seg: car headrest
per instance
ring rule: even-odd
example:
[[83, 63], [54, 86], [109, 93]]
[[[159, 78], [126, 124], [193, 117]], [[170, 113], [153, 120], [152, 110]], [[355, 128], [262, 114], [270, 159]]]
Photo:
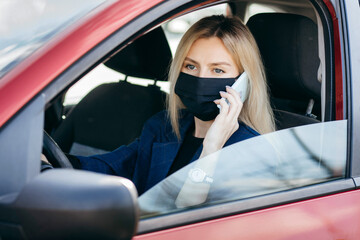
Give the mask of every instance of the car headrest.
[[320, 61], [318, 55], [318, 33], [316, 24], [310, 19], [306, 17], [298, 15], [281, 13], [265, 13], [252, 16], [247, 23], [247, 25], [254, 36], [259, 47], [264, 62], [269, 86], [273, 97], [278, 98], [298, 100], [308, 100], [311, 98], [319, 100], [321, 96], [321, 85], [317, 78], [317, 74]]
[[171, 51], [164, 33], [161, 27], [159, 27], [140, 37], [119, 52], [117, 53], [104, 63], [106, 66], [127, 76], [149, 79], [164, 81], [167, 81], [167, 74], [172, 57]]

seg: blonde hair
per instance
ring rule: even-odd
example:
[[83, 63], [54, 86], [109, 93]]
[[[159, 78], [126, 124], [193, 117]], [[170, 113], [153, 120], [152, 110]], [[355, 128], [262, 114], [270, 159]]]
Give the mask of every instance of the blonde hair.
[[174, 92], [176, 82], [182, 68], [185, 59], [193, 43], [198, 39], [216, 37], [221, 40], [233, 58], [240, 72], [245, 71], [248, 75], [250, 82], [249, 94], [248, 99], [244, 102], [243, 107], [239, 116], [239, 120], [243, 122], [257, 131], [261, 134], [272, 132], [275, 128], [273, 113], [269, 101], [268, 91], [264, 69], [261, 58], [260, 53], [255, 40], [248, 28], [242, 22], [238, 17], [226, 17], [222, 15], [217, 15], [204, 18], [195, 23], [183, 36], [179, 44], [169, 71], [170, 91], [167, 103], [168, 111], [173, 130], [178, 138], [180, 138], [179, 127], [179, 110], [184, 107], [180, 99]]

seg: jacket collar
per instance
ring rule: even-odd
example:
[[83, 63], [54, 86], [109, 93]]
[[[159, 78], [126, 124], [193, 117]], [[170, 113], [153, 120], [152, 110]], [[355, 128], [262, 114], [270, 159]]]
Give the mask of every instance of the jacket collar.
[[[194, 122], [194, 116], [186, 110], [180, 111], [179, 126], [180, 138], [179, 140], [173, 131], [170, 123], [166, 124], [166, 128], [165, 141], [153, 143], [151, 162], [149, 172], [148, 180], [146, 186], [146, 190], [148, 189], [166, 177], [171, 166], [178, 152], [183, 140], [186, 133]], [[192, 160], [193, 161], [198, 158], [197, 153], [198, 155], [199, 149]]]

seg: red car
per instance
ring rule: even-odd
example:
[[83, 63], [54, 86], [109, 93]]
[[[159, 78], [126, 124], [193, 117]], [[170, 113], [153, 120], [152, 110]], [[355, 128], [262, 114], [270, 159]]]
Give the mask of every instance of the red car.
[[[270, 0], [198, 1], [176, 0], [60, 1], [39, 0], [35, 1], [10, 1], [0, 4], [0, 189], [0, 239], [252, 239], [360, 239], [360, 193], [358, 189], [360, 172], [360, 109], [356, 103], [360, 101], [360, 21], [360, 3], [356, 1], [334, 0]], [[167, 73], [177, 41], [189, 26], [203, 16], [220, 13], [239, 16], [253, 33], [263, 58], [277, 127], [277, 131], [234, 144], [186, 166], [163, 180], [139, 197], [132, 182], [124, 178], [73, 169], [65, 153], [84, 155], [108, 152], [124, 144], [128, 144], [138, 137], [144, 123], [149, 117], [165, 108], [164, 101], [168, 92]], [[211, 184], [209, 194], [204, 203], [193, 206], [179, 205], [179, 198], [196, 196], [203, 181]], [[41, 163], [41, 152], [47, 157], [56, 169], [46, 170]], [[194, 184], [183, 192], [184, 182], [191, 179]], [[213, 176], [207, 176], [203, 168], [212, 168]]]

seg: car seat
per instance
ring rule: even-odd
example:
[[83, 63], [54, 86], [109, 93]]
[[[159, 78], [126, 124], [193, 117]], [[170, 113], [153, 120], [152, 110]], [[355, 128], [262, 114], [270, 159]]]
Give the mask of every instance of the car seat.
[[280, 129], [302, 125], [319, 122], [321, 107], [321, 83], [318, 81], [317, 74], [320, 62], [318, 55], [318, 33], [316, 24], [310, 19], [300, 15], [281, 13], [263, 13], [252, 16], [248, 21], [247, 25], [255, 38], [264, 62], [267, 79], [270, 90], [271, 104], [273, 108], [277, 126], [277, 129]]
[[[140, 135], [144, 122], [157, 112], [162, 111], [165, 107], [165, 101], [166, 95], [157, 85], [142, 86], [129, 83], [125, 80], [117, 83], [109, 83], [103, 84], [95, 88], [84, 97], [74, 108], [55, 131], [52, 135], [54, 139], [64, 152], [76, 155], [89, 155], [102, 153], [111, 151], [122, 145], [130, 143]], [[168, 68], [172, 57], [170, 49], [164, 33], [161, 27], [160, 27], [139, 38], [122, 50], [117, 53], [104, 63], [107, 67], [126, 75], [126, 79], [129, 76], [160, 81], [166, 81]]]

